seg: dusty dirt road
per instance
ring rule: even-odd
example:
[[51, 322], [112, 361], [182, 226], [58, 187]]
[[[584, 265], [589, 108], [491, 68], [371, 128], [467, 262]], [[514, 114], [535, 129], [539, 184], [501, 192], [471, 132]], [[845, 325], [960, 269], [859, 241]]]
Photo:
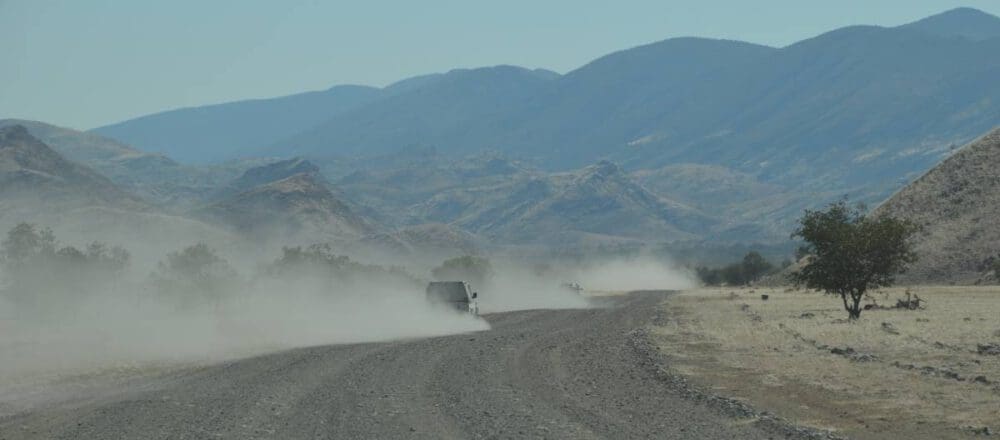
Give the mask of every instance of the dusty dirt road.
[[743, 420], [728, 418], [671, 390], [641, 359], [629, 341], [631, 331], [647, 325], [666, 292], [649, 292], [605, 299], [605, 307], [583, 310], [541, 310], [504, 313], [486, 316], [494, 329], [484, 332], [405, 341], [305, 348], [184, 371], [137, 387], [133, 385], [103, 397], [49, 405], [0, 420], [0, 439], [138, 439], [503, 438], [576, 438], [766, 439], [779, 437]]

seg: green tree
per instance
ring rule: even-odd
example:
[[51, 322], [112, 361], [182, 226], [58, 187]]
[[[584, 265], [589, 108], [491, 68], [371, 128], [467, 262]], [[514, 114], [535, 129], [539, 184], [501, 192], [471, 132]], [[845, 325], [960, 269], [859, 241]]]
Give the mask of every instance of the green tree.
[[759, 253], [755, 251], [751, 251], [745, 255], [742, 261], [741, 266], [745, 283], [752, 283], [757, 281], [764, 275], [773, 270], [773, 265], [769, 262]]
[[911, 222], [884, 216], [876, 217], [864, 216], [864, 206], [849, 207], [845, 200], [830, 204], [825, 210], [806, 211], [792, 237], [802, 239], [806, 244], [801, 249], [804, 256], [804, 266], [790, 275], [790, 280], [797, 285], [840, 296], [850, 319], [860, 318], [862, 298], [868, 290], [893, 285], [896, 275], [905, 271], [908, 265], [916, 260], [917, 256], [912, 249], [911, 237], [918, 230]]

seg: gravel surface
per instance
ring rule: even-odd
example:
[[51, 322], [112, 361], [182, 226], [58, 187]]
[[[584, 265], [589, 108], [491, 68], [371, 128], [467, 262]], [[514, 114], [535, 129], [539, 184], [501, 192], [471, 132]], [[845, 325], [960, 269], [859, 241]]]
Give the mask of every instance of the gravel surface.
[[582, 310], [536, 310], [487, 315], [493, 331], [394, 342], [316, 347], [283, 352], [187, 371], [145, 386], [124, 386], [120, 392], [92, 399], [49, 405], [0, 420], [0, 439], [197, 439], [440, 438], [600, 438], [745, 439], [787, 438], [790, 434], [751, 422], [750, 416], [720, 410], [679, 390], [636, 344], [637, 330], [650, 323], [665, 292], [646, 292], [605, 299], [605, 307]]

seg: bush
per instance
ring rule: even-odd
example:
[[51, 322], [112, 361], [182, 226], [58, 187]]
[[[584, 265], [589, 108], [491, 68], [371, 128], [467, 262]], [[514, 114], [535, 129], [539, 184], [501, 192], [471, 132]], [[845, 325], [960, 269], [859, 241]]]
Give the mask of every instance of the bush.
[[739, 263], [734, 263], [718, 268], [713, 269], [703, 266], [696, 268], [696, 274], [701, 282], [705, 285], [711, 286], [715, 286], [723, 284], [731, 286], [737, 286], [744, 285], [758, 281], [761, 277], [774, 271], [774, 266], [755, 250], [747, 253]]
[[417, 280], [403, 269], [398, 267], [389, 267], [365, 264], [351, 260], [348, 256], [335, 254], [331, 245], [327, 244], [314, 244], [304, 248], [299, 246], [282, 248], [282, 255], [272, 263], [262, 268], [262, 275], [287, 279], [296, 279], [307, 277], [314, 280], [318, 279], [328, 285], [364, 280], [383, 281], [389, 279], [411, 284], [418, 284]]
[[197, 243], [176, 252], [169, 253], [164, 261], [160, 262], [152, 277], [158, 292], [163, 298], [175, 302], [180, 308], [188, 308], [207, 303], [217, 304], [236, 287], [238, 280], [237, 273], [225, 259], [217, 255], [216, 251], [204, 243]]

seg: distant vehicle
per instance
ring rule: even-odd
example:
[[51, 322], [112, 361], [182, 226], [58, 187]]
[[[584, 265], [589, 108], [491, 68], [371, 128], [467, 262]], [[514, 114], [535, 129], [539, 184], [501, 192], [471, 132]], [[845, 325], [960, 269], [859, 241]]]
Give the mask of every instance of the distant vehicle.
[[472, 291], [467, 283], [460, 281], [443, 281], [441, 282], [430, 282], [426, 289], [426, 299], [432, 304], [438, 306], [443, 306], [464, 313], [469, 313], [473, 315], [478, 315], [478, 304], [477, 300], [478, 294]]
[[561, 288], [571, 291], [575, 293], [582, 294], [584, 289], [578, 283], [572, 282], [565, 282], [561, 284]]

